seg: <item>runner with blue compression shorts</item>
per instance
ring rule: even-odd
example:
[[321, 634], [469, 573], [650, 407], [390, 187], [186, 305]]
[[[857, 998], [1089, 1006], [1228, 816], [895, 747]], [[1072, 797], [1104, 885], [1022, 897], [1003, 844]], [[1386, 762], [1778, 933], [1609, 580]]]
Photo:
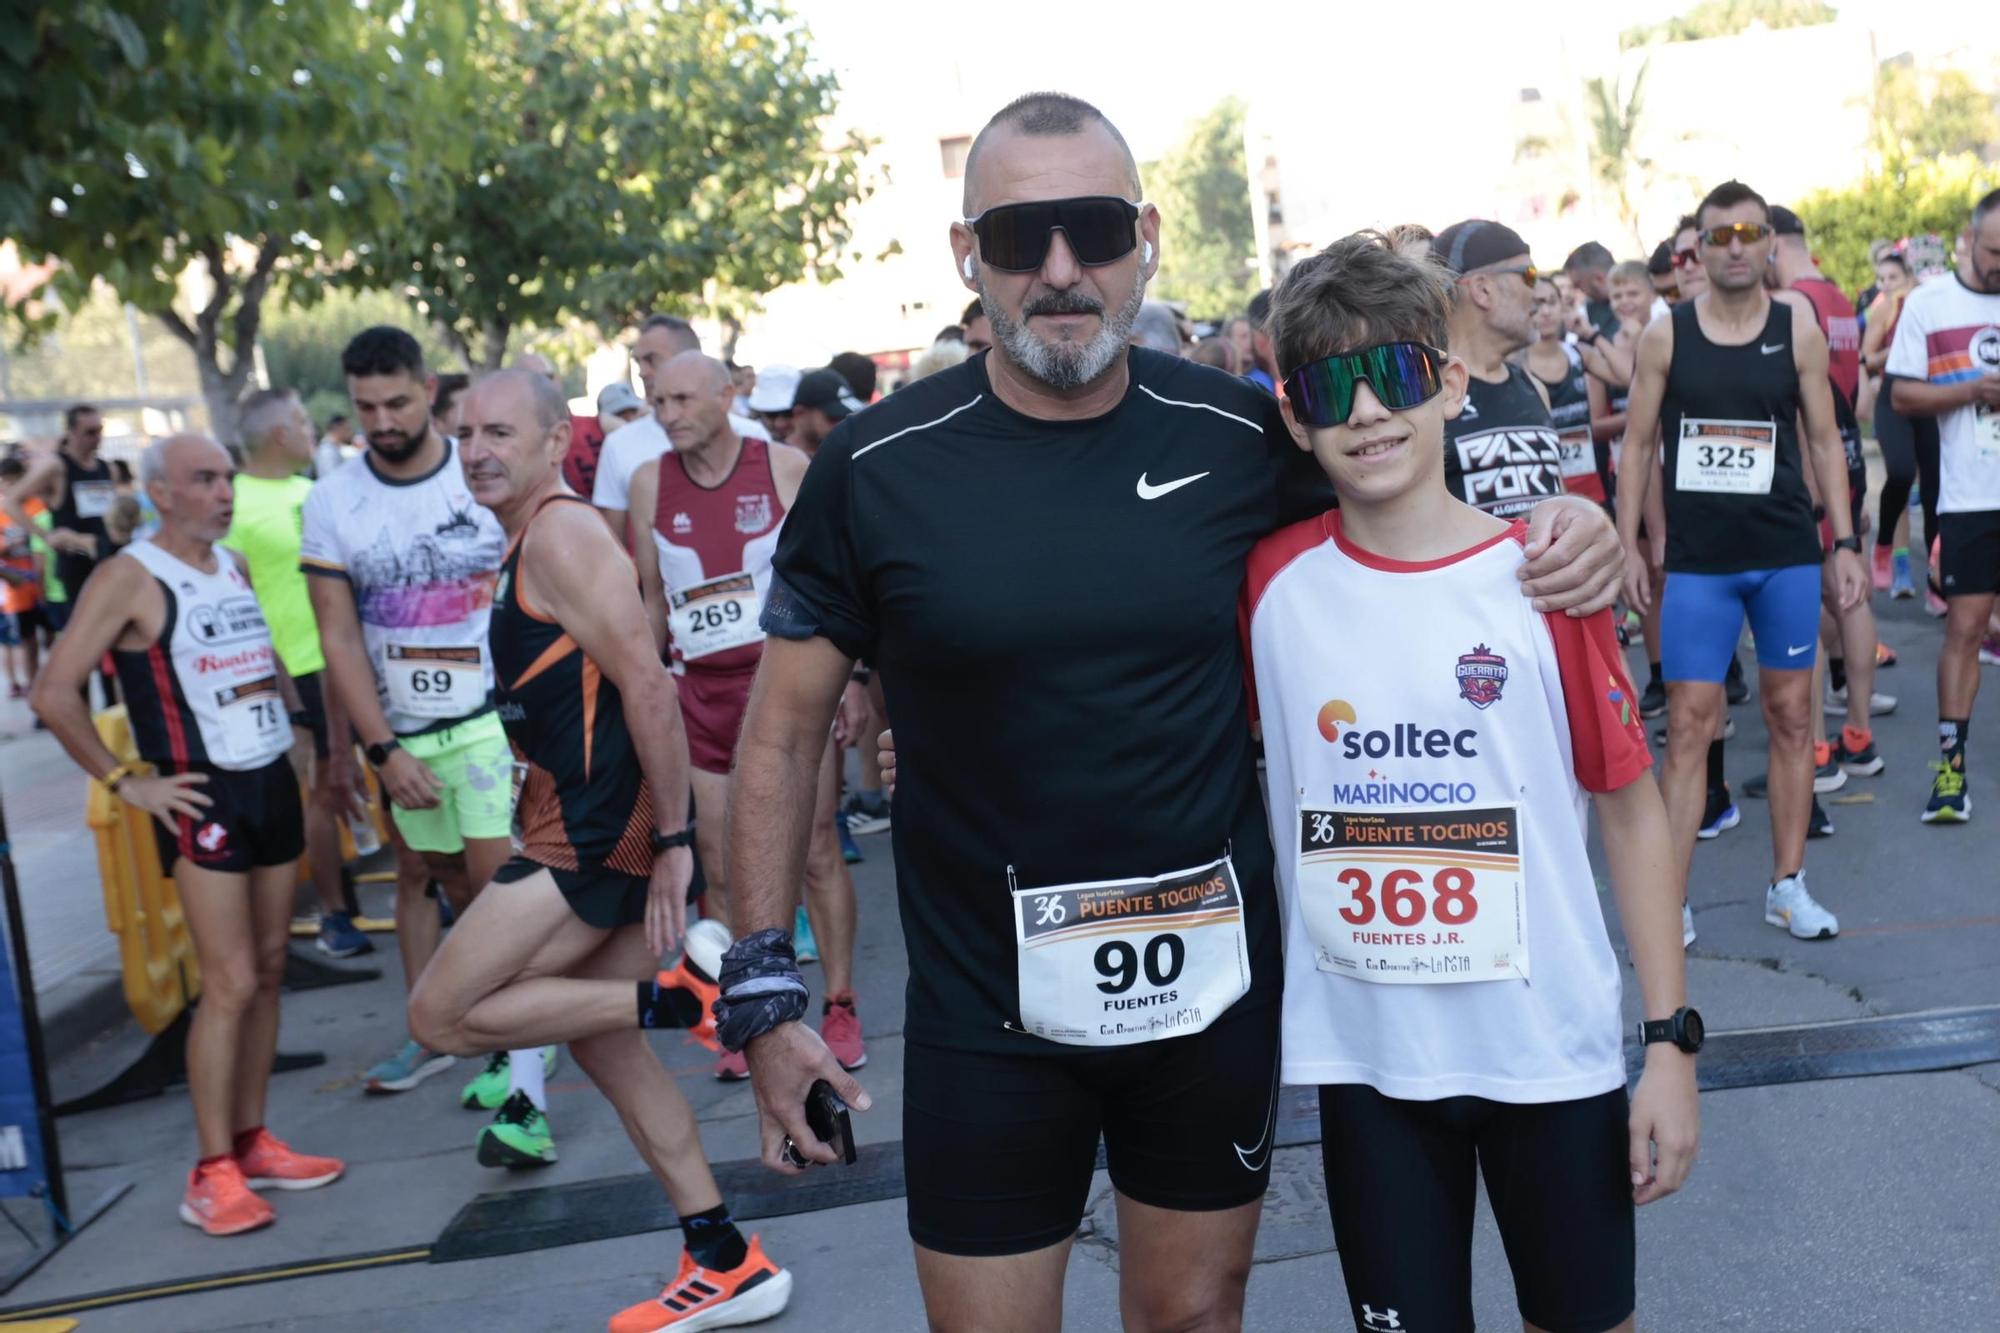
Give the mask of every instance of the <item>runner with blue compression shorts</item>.
[[[1724, 678], [1747, 616], [1761, 668], [1760, 698], [1770, 736], [1770, 793], [1774, 864], [1765, 899], [1765, 920], [1805, 940], [1836, 936], [1839, 922], [1806, 891], [1803, 862], [1813, 778], [1811, 686], [1819, 623], [1821, 549], [1802, 447], [1808, 445], [1835, 540], [1830, 556], [1842, 606], [1851, 606], [1866, 589], [1848, 505], [1845, 458], [1832, 407], [1826, 341], [1810, 308], [1774, 302], [1762, 284], [1774, 241], [1769, 210], [1757, 193], [1734, 180], [1714, 189], [1697, 211], [1698, 245], [1711, 290], [1646, 328], [1628, 406], [1624, 495], [1617, 522], [1627, 550], [1626, 596], [1644, 608], [1654, 595], [1638, 535], [1642, 503], [1663, 433], [1667, 539], [1662, 614], [1662, 660], [1670, 698], [1667, 759], [1662, 776], [1678, 854], [1687, 869], [1706, 800], [1706, 753], [1724, 709]], [[1693, 938], [1691, 913], [1684, 915], [1684, 935]]]

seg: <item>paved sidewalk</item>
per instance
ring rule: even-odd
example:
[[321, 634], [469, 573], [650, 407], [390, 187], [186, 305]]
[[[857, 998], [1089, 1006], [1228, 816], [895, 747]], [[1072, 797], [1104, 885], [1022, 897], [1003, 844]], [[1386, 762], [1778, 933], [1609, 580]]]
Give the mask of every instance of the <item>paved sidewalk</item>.
[[[1749, 1088], [1705, 1094], [1703, 1154], [1687, 1191], [1639, 1214], [1640, 1320], [1649, 1329], [1823, 1333], [1882, 1328], [2000, 1329], [1992, 1246], [2000, 1231], [2000, 1064], [1962, 1071]], [[378, 954], [386, 975], [373, 983], [287, 996], [283, 1048], [326, 1050], [328, 1067], [278, 1077], [271, 1123], [302, 1147], [347, 1155], [350, 1177], [325, 1191], [276, 1197], [279, 1225], [232, 1241], [209, 1240], [172, 1216], [192, 1147], [184, 1095], [63, 1121], [72, 1199], [87, 1200], [111, 1181], [133, 1181], [132, 1195], [0, 1304], [19, 1305], [121, 1286], [429, 1242], [477, 1193], [625, 1176], [639, 1168], [612, 1112], [566, 1059], [550, 1087], [561, 1162], [529, 1178], [481, 1169], [471, 1158], [479, 1118], [454, 1104], [469, 1063], [399, 1098], [364, 1098], [357, 1075], [395, 1039], [402, 1001], [398, 968]], [[1934, 622], [1903, 602], [1884, 607], [1884, 636], [1905, 657], [1877, 687], [1902, 697], [1899, 712], [1876, 723], [1888, 773], [1851, 782], [1829, 806], [1839, 832], [1807, 852], [1813, 890], [1843, 920], [1840, 940], [1803, 943], [1763, 923], [1759, 894], [1770, 872], [1766, 805], [1743, 800], [1743, 826], [1698, 849], [1691, 895], [1701, 933], [1689, 965], [1694, 999], [1715, 1031], [2000, 1002], [1999, 822], [1933, 829], [1918, 824], [1932, 748]], [[83, 1333], [168, 1329], [598, 1329], [614, 1310], [654, 1293], [680, 1249], [671, 1231], [458, 1264], [418, 1264], [128, 1304], [82, 1314]], [[923, 1327], [901, 1202], [892, 1200], [751, 1223], [797, 1280], [791, 1311], [765, 1328], [859, 1333]], [[1245, 1322], [1252, 1331], [1342, 1327], [1343, 1296], [1314, 1147], [1278, 1151]], [[878, 1107], [854, 1122], [864, 1144], [899, 1139], [903, 956], [887, 837], [862, 838], [860, 1002], [872, 1060], [862, 1076]], [[714, 1083], [706, 1055], [669, 1032], [653, 1039], [697, 1111], [712, 1160], [753, 1156], [756, 1128], [749, 1089]], [[1100, 1174], [1069, 1270], [1068, 1326], [1116, 1328], [1119, 1253], [1107, 1182]], [[1482, 1209], [1475, 1244], [1476, 1301], [1482, 1328], [1517, 1327], [1503, 1253]], [[1732, 781], [1762, 770], [1763, 731], [1754, 702], [1735, 711]], [[63, 1060], [58, 1079], [71, 1091], [117, 1055], [100, 1046]], [[1974, 756], [2000, 754], [2000, 709], [1975, 721]], [[17, 1253], [0, 1227], [0, 1265]]]

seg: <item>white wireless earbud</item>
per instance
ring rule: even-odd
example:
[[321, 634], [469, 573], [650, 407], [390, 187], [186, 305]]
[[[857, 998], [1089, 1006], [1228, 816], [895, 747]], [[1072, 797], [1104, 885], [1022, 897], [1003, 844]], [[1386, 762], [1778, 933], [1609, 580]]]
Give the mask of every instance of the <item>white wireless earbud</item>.
[[963, 275], [967, 280], [971, 280], [975, 278], [974, 267], [974, 261], [969, 255], [963, 260], [962, 267]]
[[1149, 242], [1142, 242], [1142, 263], [1150, 263], [1153, 256], [1153, 248]]

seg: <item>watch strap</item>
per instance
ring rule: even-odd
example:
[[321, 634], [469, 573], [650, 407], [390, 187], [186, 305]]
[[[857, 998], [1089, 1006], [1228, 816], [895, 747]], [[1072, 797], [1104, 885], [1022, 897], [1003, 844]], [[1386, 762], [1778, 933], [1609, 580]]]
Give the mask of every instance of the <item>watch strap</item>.
[[653, 831], [650, 836], [651, 850], [655, 856], [664, 851], [684, 847], [692, 847], [695, 835], [695, 823], [691, 820], [684, 828], [671, 834]]

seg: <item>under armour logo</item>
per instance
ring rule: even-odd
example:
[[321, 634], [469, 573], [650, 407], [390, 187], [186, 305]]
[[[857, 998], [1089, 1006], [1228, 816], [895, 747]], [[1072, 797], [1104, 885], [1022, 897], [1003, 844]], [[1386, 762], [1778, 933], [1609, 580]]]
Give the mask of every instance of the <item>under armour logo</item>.
[[1374, 1311], [1371, 1306], [1364, 1303], [1361, 1307], [1365, 1324], [1370, 1329], [1398, 1330], [1402, 1328], [1397, 1310], [1391, 1308], [1379, 1313]]

